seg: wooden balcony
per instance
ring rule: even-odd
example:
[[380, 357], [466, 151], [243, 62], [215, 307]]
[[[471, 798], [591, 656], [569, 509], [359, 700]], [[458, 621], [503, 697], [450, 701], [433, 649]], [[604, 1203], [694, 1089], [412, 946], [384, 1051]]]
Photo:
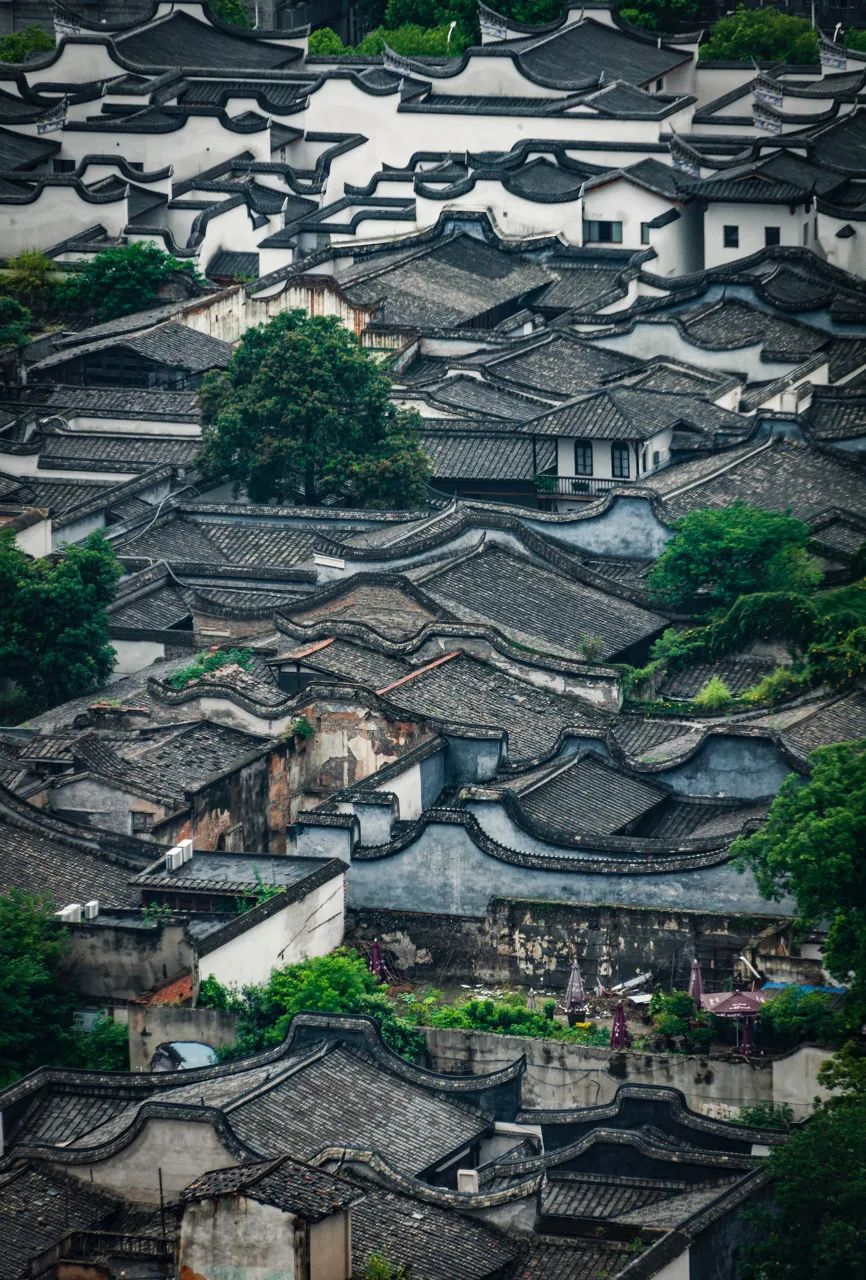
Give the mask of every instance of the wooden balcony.
[[588, 476], [538, 475], [535, 479], [537, 497], [540, 505], [554, 499], [569, 498], [588, 500], [602, 495], [614, 489], [629, 485], [631, 478], [599, 478]]

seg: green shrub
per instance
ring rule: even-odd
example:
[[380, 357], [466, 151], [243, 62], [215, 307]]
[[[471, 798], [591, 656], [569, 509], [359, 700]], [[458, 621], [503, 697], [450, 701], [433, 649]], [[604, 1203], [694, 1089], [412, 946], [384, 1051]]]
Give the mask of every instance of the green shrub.
[[51, 52], [55, 44], [53, 37], [38, 25], [31, 25], [23, 31], [10, 34], [0, 38], [0, 62], [18, 63], [23, 62], [33, 53]]
[[249, 649], [231, 649], [199, 654], [192, 663], [169, 676], [167, 682], [173, 688], [179, 690], [199, 679], [204, 675], [229, 665], [237, 665], [248, 671], [252, 663], [253, 655]]
[[311, 56], [339, 56], [350, 54], [352, 50], [346, 47], [337, 33], [331, 27], [324, 27], [310, 33], [308, 43], [308, 51]]
[[724, 680], [718, 676], [713, 676], [706, 683], [693, 700], [694, 707], [701, 710], [712, 711], [721, 710], [729, 706], [732, 700], [732, 696], [728, 687]]
[[821, 992], [804, 992], [795, 987], [786, 987], [762, 1007], [758, 1025], [759, 1034], [762, 1040], [777, 1048], [787, 1048], [806, 1041], [812, 1041], [832, 1045], [841, 1044], [845, 1035], [845, 1022], [841, 1013], [835, 1009], [833, 997]]
[[192, 264], [169, 255], [152, 243], [136, 242], [104, 250], [86, 261], [79, 269], [69, 272], [56, 286], [56, 303], [62, 311], [94, 317], [95, 321], [103, 322], [153, 306], [158, 301], [160, 289], [180, 274], [199, 280]]
[[797, 674], [789, 667], [779, 667], [742, 693], [741, 700], [750, 705], [760, 705], [766, 703], [772, 705], [803, 692], [808, 688], [810, 681], [801, 674]]
[[127, 1025], [105, 1017], [99, 1017], [88, 1031], [77, 1027], [73, 1033], [69, 1065], [82, 1069], [108, 1072], [129, 1070], [129, 1034]]
[[788, 1130], [794, 1122], [794, 1114], [792, 1109], [788, 1104], [758, 1103], [741, 1107], [738, 1115], [733, 1122], [741, 1126], [761, 1129]]

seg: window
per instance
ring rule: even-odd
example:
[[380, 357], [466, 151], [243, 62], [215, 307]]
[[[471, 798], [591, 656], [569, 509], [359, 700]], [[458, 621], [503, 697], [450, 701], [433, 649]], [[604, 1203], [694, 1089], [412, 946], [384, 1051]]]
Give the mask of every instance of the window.
[[624, 444], [613, 444], [611, 448], [611, 473], [614, 478], [629, 478], [630, 472], [629, 447]]
[[654, 450], [652, 456], [652, 464], [654, 470], [658, 468], [660, 464], [661, 458], [660, 450]]
[[765, 246], [779, 246], [781, 242], [780, 233], [780, 227], [776, 226], [765, 226]]
[[650, 224], [647, 222], [641, 222], [641, 244], [646, 245], [650, 244]]
[[663, 88], [664, 82], [663, 78], [656, 79], [655, 88], [655, 92], [661, 92]]
[[131, 823], [131, 831], [133, 834], [150, 832], [152, 828], [154, 820], [154, 815], [148, 812], [132, 810], [130, 811]]
[[739, 227], [735, 225], [725, 225], [723, 228], [723, 246], [726, 248], [739, 248]]
[[622, 223], [611, 221], [584, 220], [583, 226], [584, 234], [584, 241], [588, 243], [622, 243]]
[[574, 475], [579, 476], [593, 476], [593, 451], [591, 442], [577, 440], [574, 446]]
[[805, 247], [808, 243], [809, 223], [805, 222], [803, 229], [803, 244]]

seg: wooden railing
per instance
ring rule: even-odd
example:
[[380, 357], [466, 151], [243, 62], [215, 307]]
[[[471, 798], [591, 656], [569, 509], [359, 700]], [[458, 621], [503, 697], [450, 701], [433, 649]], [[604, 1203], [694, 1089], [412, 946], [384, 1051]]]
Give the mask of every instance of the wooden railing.
[[560, 497], [594, 497], [630, 483], [630, 478], [598, 478], [587, 476], [559, 476], [538, 475], [535, 481], [538, 500]]

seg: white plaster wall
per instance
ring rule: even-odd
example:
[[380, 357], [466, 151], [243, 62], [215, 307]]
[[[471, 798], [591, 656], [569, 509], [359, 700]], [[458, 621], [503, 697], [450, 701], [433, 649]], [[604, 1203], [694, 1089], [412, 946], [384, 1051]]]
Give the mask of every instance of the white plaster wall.
[[348, 1280], [352, 1272], [351, 1237], [351, 1218], [349, 1213], [337, 1213], [317, 1223], [311, 1224], [309, 1231], [310, 1269], [310, 1280]]
[[399, 819], [404, 820], [418, 818], [422, 813], [421, 796], [421, 768], [420, 763], [414, 763], [407, 769], [397, 776], [382, 784], [377, 790], [391, 792], [397, 796], [399, 803]]
[[158, 1170], [162, 1171], [164, 1196], [170, 1200], [205, 1170], [228, 1167], [237, 1164], [237, 1157], [224, 1148], [214, 1130], [209, 1116], [203, 1116], [201, 1120], [149, 1119], [141, 1133], [127, 1146], [115, 1155], [89, 1165], [57, 1165], [59, 1169], [87, 1183], [92, 1182], [97, 1186], [125, 1197], [139, 1204], [159, 1205]]
[[235, 156], [242, 151], [251, 151], [256, 161], [270, 162], [270, 129], [248, 134], [237, 133], [225, 129], [217, 117], [191, 116], [176, 130], [164, 133], [79, 129], [70, 121], [62, 134], [62, 158], [79, 160], [96, 150], [105, 155], [118, 154], [128, 161], [143, 163], [145, 172], [171, 163], [175, 182], [194, 176], [202, 170]]
[[198, 437], [201, 433], [200, 423], [194, 422], [177, 422], [150, 420], [143, 418], [125, 418], [105, 417], [83, 414], [62, 415], [73, 429], [88, 433], [121, 434], [174, 437], [179, 436], [190, 438]]
[[[824, 251], [827, 261], [833, 265], [862, 277], [866, 276], [866, 222], [834, 217], [818, 212], [818, 227], [819, 241]], [[855, 235], [851, 237], [839, 238], [837, 233], [847, 224], [853, 227]]]
[[4, 256], [12, 256], [26, 249], [46, 248], [100, 222], [113, 237], [119, 234], [127, 222], [127, 201], [125, 196], [106, 202], [94, 203], [82, 197], [74, 186], [49, 185], [43, 189], [35, 200], [22, 204], [0, 201], [0, 247]]
[[[763, 249], [765, 245], [765, 226], [779, 226], [782, 246], [803, 246], [803, 228], [808, 223], [810, 227], [808, 247], [813, 248], [815, 243], [810, 232], [814, 214], [807, 214], [801, 205], [792, 215], [787, 205], [765, 205], [742, 203], [712, 203], [707, 207], [704, 217], [704, 242], [705, 264], [708, 268], [737, 260]], [[723, 241], [723, 228], [726, 224], [739, 226], [739, 247], [726, 250]]]
[[[706, 350], [686, 342], [675, 325], [663, 322], [651, 323], [638, 322], [630, 332], [598, 339], [598, 345], [607, 349], [621, 351], [647, 359], [657, 355], [665, 355], [699, 366], [744, 374], [751, 380], [768, 381], [788, 373], [795, 367], [795, 362], [766, 362], [760, 360], [762, 344], [758, 343], [732, 350]], [[592, 334], [585, 334], [586, 340], [593, 341]]]
[[112, 680], [138, 671], [165, 657], [165, 648], [164, 644], [148, 641], [113, 639], [111, 642], [117, 656], [116, 666], [112, 675]]
[[345, 919], [345, 877], [340, 875], [200, 959], [199, 976], [201, 980], [213, 976], [225, 985], [239, 986], [264, 983], [274, 968], [297, 962], [307, 957], [325, 955], [342, 943]]
[[37, 522], [24, 529], [17, 531], [15, 541], [20, 550], [33, 557], [41, 557], [50, 554], [52, 547], [52, 523], [50, 519], [44, 519]]
[[[658, 433], [638, 448], [641, 457], [646, 450], [646, 466], [638, 475], [633, 441], [629, 443], [630, 474], [625, 484], [666, 465], [670, 455], [671, 429], [666, 430]], [[591, 443], [593, 452], [593, 478], [602, 479], [613, 479], [611, 451], [612, 444], [627, 442], [601, 439], [593, 439]], [[574, 476], [574, 438], [557, 440], [557, 471], [560, 476]], [[656, 468], [652, 462], [653, 453], [657, 451], [661, 455]]]

